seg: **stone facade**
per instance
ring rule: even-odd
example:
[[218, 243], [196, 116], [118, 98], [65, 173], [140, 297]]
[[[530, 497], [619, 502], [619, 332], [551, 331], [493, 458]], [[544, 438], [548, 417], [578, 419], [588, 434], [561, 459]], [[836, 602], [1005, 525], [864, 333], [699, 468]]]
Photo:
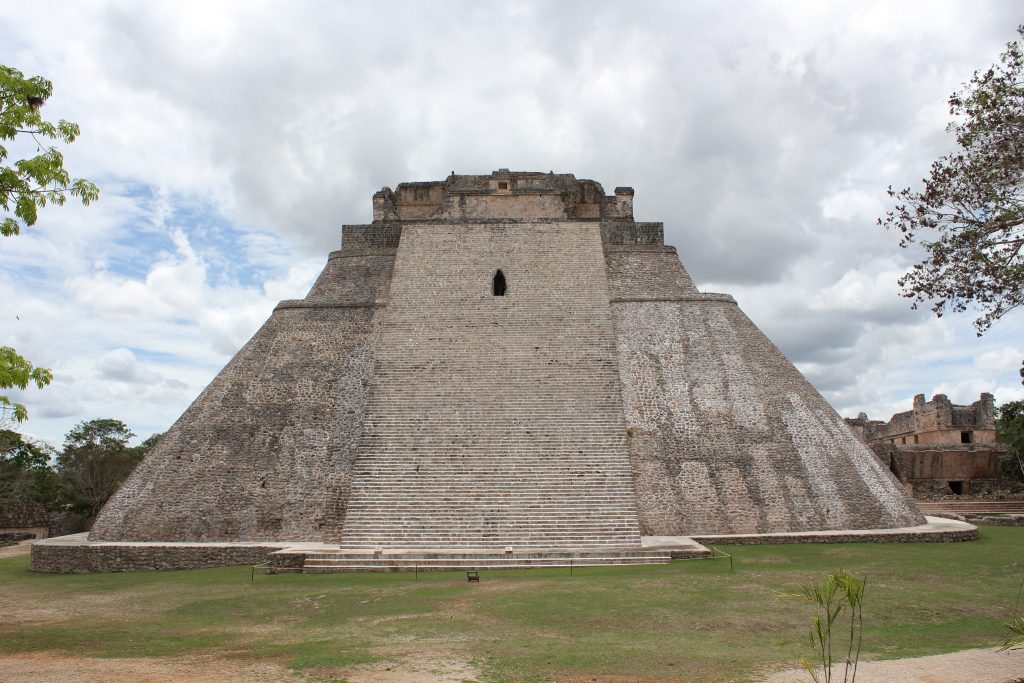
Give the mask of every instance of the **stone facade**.
[[623, 186], [607, 197], [598, 183], [565, 174], [502, 171], [486, 176], [453, 176], [433, 183], [406, 183], [373, 195], [373, 224], [344, 226], [342, 242], [305, 300], [281, 302], [269, 320], [180, 418], [102, 511], [90, 536], [98, 541], [321, 541], [349, 547], [604, 547], [637, 545], [642, 535], [723, 534], [908, 527], [924, 520], [903, 489], [811, 386], [726, 294], [699, 294], [672, 247], [664, 245], [662, 224], [633, 222], [633, 190]]
[[863, 412], [856, 418], [845, 419], [861, 441], [868, 444], [885, 443], [900, 445], [971, 444], [990, 444], [995, 442], [994, 396], [989, 393], [982, 393], [979, 400], [969, 405], [954, 405], [945, 394], [936, 394], [931, 401], [926, 401], [924, 393], [914, 396], [912, 410], [894, 414], [888, 422], [869, 419]]
[[954, 405], [945, 394], [937, 394], [928, 402], [922, 393], [914, 397], [912, 410], [895, 414], [889, 421], [871, 420], [863, 413], [844, 420], [860, 441], [868, 445], [884, 462], [888, 462], [919, 498], [957, 494], [985, 495], [1006, 491], [1010, 482], [1006, 481], [1000, 465], [1001, 456], [1011, 451], [1008, 446], [995, 442], [994, 396], [983, 392], [979, 400], [969, 405]]
[[29, 538], [43, 539], [60, 534], [64, 519], [64, 515], [59, 512], [49, 512], [41, 504], [32, 504], [24, 506], [0, 508], [0, 535], [7, 535], [23, 537], [27, 534]]

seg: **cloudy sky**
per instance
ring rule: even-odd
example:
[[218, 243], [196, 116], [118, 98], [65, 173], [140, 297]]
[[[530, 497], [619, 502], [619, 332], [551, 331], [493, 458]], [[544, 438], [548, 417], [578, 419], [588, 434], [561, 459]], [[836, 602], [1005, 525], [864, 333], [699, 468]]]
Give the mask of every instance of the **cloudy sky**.
[[972, 402], [984, 390], [1002, 401], [1024, 398], [1017, 371], [1024, 356], [1024, 312], [1015, 312], [977, 339], [968, 313], [942, 317], [911, 310], [894, 281], [913, 261], [874, 220], [887, 209], [886, 187], [917, 184], [935, 157], [951, 149], [946, 99], [976, 69], [991, 65], [1023, 19], [1018, 0], [979, 2], [645, 2], [390, 2], [385, 4], [316, 2], [35, 2], [0, 2], [0, 62], [55, 83], [43, 114], [80, 123], [83, 136], [65, 150], [67, 168], [101, 186], [101, 200], [89, 207], [46, 208], [35, 227], [0, 243], [0, 339], [55, 373], [53, 385], [15, 394], [31, 411], [23, 430], [57, 444], [76, 421], [101, 417], [122, 418], [141, 437], [167, 428], [283, 298], [302, 298], [340, 238], [340, 224], [370, 221], [372, 191], [404, 181], [442, 179], [450, 173], [488, 173], [497, 168], [566, 172], [614, 186], [635, 187], [637, 220], [665, 221], [666, 235], [703, 291], [728, 291], [842, 414], [883, 418], [909, 407], [914, 393], [946, 393], [956, 402]]

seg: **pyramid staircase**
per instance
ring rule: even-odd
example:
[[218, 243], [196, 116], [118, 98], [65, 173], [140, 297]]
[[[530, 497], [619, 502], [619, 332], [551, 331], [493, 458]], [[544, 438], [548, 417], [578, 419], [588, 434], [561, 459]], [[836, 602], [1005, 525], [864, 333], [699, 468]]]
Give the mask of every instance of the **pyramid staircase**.
[[404, 549], [459, 548], [599, 548], [639, 546], [639, 532], [627, 463], [621, 458], [590, 456], [575, 461], [524, 455], [507, 457], [390, 454], [356, 462], [356, 476], [363, 486], [346, 522], [341, 547], [345, 549], [366, 549], [381, 546]]
[[[503, 258], [518, 265], [509, 274], [519, 276], [507, 297], [490, 293], [491, 271], [466, 272], [475, 262], [492, 259], [493, 246], [485, 228], [426, 226], [405, 227], [394, 271], [389, 304], [383, 322], [352, 481], [352, 490], [340, 539], [343, 551], [464, 549], [518, 553], [532, 550], [617, 551], [640, 548], [640, 536], [600, 235], [596, 224], [556, 229], [545, 226], [503, 226], [503, 232], [524, 232], [514, 240], [515, 254]], [[585, 258], [565, 259], [559, 247], [574, 242]], [[432, 289], [423, 282], [444, 283]], [[529, 266], [531, 277], [520, 274]]]

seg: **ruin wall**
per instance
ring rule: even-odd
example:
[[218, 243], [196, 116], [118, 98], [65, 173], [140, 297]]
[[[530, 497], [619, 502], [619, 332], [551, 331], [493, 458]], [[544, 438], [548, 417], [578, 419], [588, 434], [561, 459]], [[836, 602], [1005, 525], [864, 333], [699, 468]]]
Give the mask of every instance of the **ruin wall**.
[[995, 443], [994, 399], [991, 393], [983, 393], [979, 400], [967, 405], [954, 405], [945, 394], [936, 394], [931, 401], [926, 401], [923, 394], [915, 395], [912, 410], [894, 414], [888, 422], [867, 420], [866, 416], [846, 420], [848, 424], [856, 424], [862, 428], [862, 440], [869, 444], [886, 441], [897, 445], [916, 445], [961, 444], [964, 431], [969, 434], [970, 443]]
[[1011, 450], [1000, 444], [938, 444], [936, 445], [897, 446], [895, 452], [910, 480], [929, 480], [952, 481], [990, 478], [995, 479], [1004, 477], [999, 458]]

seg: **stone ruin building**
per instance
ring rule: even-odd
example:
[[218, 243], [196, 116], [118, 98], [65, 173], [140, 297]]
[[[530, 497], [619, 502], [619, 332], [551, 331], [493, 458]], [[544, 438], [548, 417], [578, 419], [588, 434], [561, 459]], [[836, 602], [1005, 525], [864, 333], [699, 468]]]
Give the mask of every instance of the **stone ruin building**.
[[938, 495], [990, 493], [1004, 487], [1006, 482], [999, 460], [1012, 449], [995, 441], [996, 431], [993, 394], [982, 393], [979, 400], [969, 405], [954, 405], [945, 394], [937, 394], [928, 402], [923, 393], [914, 397], [912, 410], [894, 414], [889, 421], [869, 420], [865, 413], [845, 420], [859, 439], [870, 447], [884, 462], [888, 462], [896, 475], [919, 497], [930, 497]]
[[27, 504], [20, 506], [8, 506], [0, 507], [0, 544], [6, 540], [42, 539], [59, 534], [63, 523], [63, 514], [47, 511], [41, 504]]
[[[700, 293], [663, 235], [663, 224], [633, 220], [634, 189], [620, 186], [607, 196], [599, 183], [565, 174], [501, 171], [486, 175], [451, 175], [443, 181], [402, 183], [374, 194], [372, 224], [342, 226], [342, 241], [305, 299], [281, 301], [269, 319], [177, 421], [103, 509], [88, 537], [91, 568], [105, 569], [100, 546], [114, 542], [319, 542], [355, 554], [467, 549], [511, 555], [559, 548], [608, 553], [642, 547], [642, 538], [908, 527], [925, 523], [911, 498], [811, 385], [725, 294]], [[74, 551], [59, 558], [54, 546], [33, 556], [37, 570], [74, 570]]]

